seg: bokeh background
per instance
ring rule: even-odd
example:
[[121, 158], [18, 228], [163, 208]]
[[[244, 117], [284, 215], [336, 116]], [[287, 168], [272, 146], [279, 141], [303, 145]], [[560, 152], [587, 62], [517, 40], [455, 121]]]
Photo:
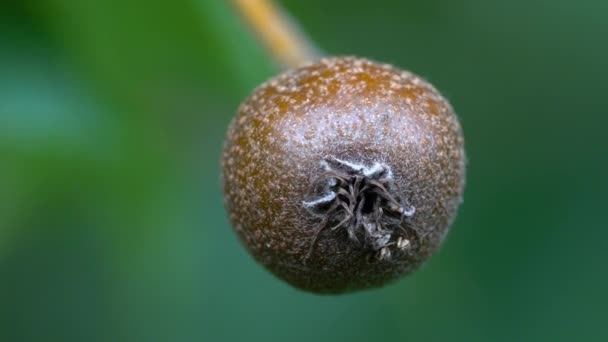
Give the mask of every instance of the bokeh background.
[[133, 1], [5, 0], [0, 3], [0, 341], [596, 341], [608, 341], [608, 95], [608, 2], [604, 0], [423, 0], [393, 1], [335, 0], [281, 1], [319, 45], [331, 53], [367, 56], [412, 70], [432, 81], [453, 103], [464, 126], [469, 161], [466, 200], [444, 248], [420, 271], [382, 289], [334, 297], [314, 296], [289, 287], [258, 266], [239, 244], [226, 219], [219, 182], [219, 159], [224, 132], [238, 104], [255, 86], [279, 71], [224, 0]]

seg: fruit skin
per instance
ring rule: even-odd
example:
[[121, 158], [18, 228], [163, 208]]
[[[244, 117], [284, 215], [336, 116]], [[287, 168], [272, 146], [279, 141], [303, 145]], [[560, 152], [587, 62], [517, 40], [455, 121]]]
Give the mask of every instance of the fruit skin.
[[[226, 207], [233, 227], [243, 244], [258, 262], [279, 277], [298, 288], [317, 293], [340, 293], [381, 286], [416, 269], [439, 248], [453, 221], [462, 198], [465, 175], [465, 156], [461, 126], [450, 105], [433, 86], [412, 73], [366, 59], [353, 57], [331, 57], [298, 69], [287, 71], [257, 88], [241, 106], [228, 131], [222, 159], [222, 175]], [[393, 193], [415, 208], [415, 214], [404, 218], [401, 231], [411, 244], [403, 250], [390, 246], [388, 259], [369, 258], [378, 252], [349, 239], [345, 229], [319, 229], [320, 221], [304, 204], [323, 194], [318, 188], [319, 180], [324, 177], [327, 160], [343, 160], [371, 167], [375, 162], [389, 167], [394, 179]]]

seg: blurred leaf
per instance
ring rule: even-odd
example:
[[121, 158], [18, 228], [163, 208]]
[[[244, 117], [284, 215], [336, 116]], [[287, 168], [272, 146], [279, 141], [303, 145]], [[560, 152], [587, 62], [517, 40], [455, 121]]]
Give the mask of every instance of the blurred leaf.
[[450, 98], [463, 122], [469, 159], [468, 182], [464, 206], [443, 250], [417, 273], [384, 289], [339, 297], [317, 297], [294, 290], [268, 274], [249, 257], [230, 230], [222, 206], [218, 165], [224, 131], [240, 100], [276, 70], [224, 0], [183, 0], [164, 2], [52, 0], [2, 3], [0, 13], [0, 240], [1, 340], [267, 340], [320, 341], [419, 340], [428, 341], [605, 340], [607, 336], [600, 328], [606, 315], [608, 277], [603, 262], [608, 256], [608, 223], [603, 214], [608, 158], [605, 135], [607, 99], [603, 94], [608, 56], [605, 0], [564, 1], [522, 0], [506, 2], [430, 0], [417, 2], [336, 0], [284, 1], [290, 12], [325, 50], [338, 54], [354, 53], [397, 64], [427, 77]]

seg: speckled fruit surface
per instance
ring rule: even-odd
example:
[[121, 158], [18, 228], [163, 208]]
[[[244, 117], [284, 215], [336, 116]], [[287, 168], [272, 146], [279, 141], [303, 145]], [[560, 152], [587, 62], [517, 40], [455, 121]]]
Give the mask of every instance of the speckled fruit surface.
[[439, 248], [453, 221], [462, 198], [465, 175], [465, 159], [462, 130], [451, 106], [433, 86], [412, 73], [366, 59], [351, 57], [332, 57], [282, 74], [258, 87], [241, 106], [228, 131], [222, 159], [222, 175], [226, 206], [233, 227], [243, 244], [255, 259], [280, 278], [299, 288], [318, 293], [339, 293], [380, 286], [416, 269]]

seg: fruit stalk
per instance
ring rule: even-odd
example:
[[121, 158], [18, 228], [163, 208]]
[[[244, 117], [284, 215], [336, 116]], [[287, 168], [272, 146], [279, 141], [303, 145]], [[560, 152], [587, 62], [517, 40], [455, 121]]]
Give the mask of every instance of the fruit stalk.
[[236, 10], [247, 23], [260, 41], [265, 45], [269, 52], [283, 68], [294, 68], [319, 59], [321, 54], [315, 45], [302, 31], [293, 19], [288, 16], [285, 11], [282, 10], [277, 3], [271, 0], [233, 0], [232, 2]]

